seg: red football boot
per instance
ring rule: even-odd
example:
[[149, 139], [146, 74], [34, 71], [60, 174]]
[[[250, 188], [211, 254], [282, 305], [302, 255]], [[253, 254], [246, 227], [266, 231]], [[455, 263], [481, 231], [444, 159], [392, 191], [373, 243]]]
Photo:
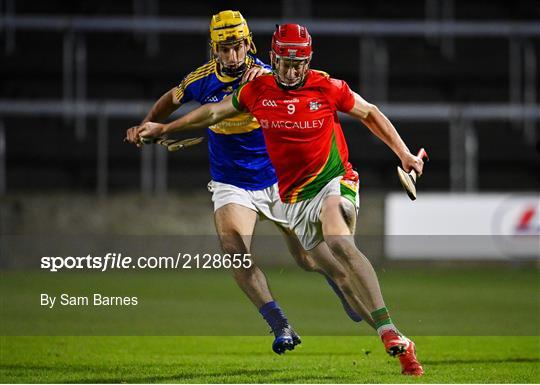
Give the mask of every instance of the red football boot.
[[416, 357], [416, 351], [414, 342], [407, 338], [392, 330], [390, 330], [382, 334], [381, 338], [385, 346], [387, 353], [392, 356], [398, 356], [402, 369], [402, 374], [406, 375], [421, 376], [424, 372], [422, 367]]
[[410, 343], [405, 353], [398, 355], [399, 360], [402, 368], [402, 374], [406, 375], [419, 376], [423, 376], [424, 372], [423, 368], [420, 363], [416, 357], [416, 350], [414, 342], [405, 337], [405, 339]]
[[384, 344], [386, 350], [389, 355], [394, 357], [406, 352], [409, 345], [409, 340], [397, 332], [393, 330], [388, 330], [382, 334], [381, 338]]

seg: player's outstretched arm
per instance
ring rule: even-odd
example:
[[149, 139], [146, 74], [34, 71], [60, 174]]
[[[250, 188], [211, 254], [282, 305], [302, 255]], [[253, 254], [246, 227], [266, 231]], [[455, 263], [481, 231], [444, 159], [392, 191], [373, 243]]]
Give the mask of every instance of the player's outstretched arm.
[[167, 124], [163, 124], [154, 122], [147, 122], [142, 125], [127, 138], [129, 142], [137, 144], [140, 143], [140, 137], [159, 137], [170, 133], [208, 127], [226, 118], [236, 115], [240, 113], [232, 104], [232, 96], [228, 96], [218, 103], [209, 103], [199, 107], [180, 118]]
[[228, 95], [220, 103], [208, 103], [194, 110], [180, 118], [164, 126], [164, 134], [181, 131], [208, 127], [225, 119], [242, 113], [235, 108], [232, 102], [232, 95]]
[[419, 157], [413, 155], [410, 151], [389, 119], [374, 105], [366, 101], [359, 95], [354, 92], [355, 103], [353, 107], [347, 114], [359, 120], [369, 128], [371, 132], [375, 135], [391, 148], [401, 161], [404, 170], [408, 172], [413, 168], [419, 176], [422, 174], [423, 162]]
[[141, 123], [138, 125], [130, 127], [126, 132], [126, 138], [129, 142], [136, 143], [138, 139], [137, 133], [140, 127], [142, 127], [145, 123], [150, 122], [160, 122], [164, 120], [172, 114], [180, 105], [174, 97], [174, 93], [175, 87], [161, 96], [154, 104]]

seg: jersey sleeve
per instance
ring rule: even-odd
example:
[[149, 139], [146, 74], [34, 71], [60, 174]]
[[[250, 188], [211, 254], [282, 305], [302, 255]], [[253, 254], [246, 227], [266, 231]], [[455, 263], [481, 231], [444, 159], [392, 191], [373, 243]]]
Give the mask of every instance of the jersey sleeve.
[[250, 104], [249, 102], [254, 99], [250, 95], [252, 89], [251, 82], [240, 85], [234, 92], [232, 98], [232, 103], [235, 108], [239, 111], [245, 112], [250, 110]]
[[353, 93], [346, 82], [342, 80], [330, 78], [330, 80], [332, 91], [332, 95], [335, 101], [335, 106], [338, 111], [344, 112], [348, 112], [354, 107], [355, 101]]
[[262, 67], [271, 72], [272, 70], [271, 66], [263, 62], [259, 59], [258, 58], [254, 58], [254, 64]]
[[189, 81], [190, 75], [187, 75], [182, 81], [179, 85], [175, 87], [173, 93], [174, 99], [177, 104], [183, 104], [188, 102], [193, 99], [193, 87]]

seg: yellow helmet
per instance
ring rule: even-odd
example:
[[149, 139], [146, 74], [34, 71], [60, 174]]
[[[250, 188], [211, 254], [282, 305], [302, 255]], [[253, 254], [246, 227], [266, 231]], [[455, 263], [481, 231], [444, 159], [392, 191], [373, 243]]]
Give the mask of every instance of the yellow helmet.
[[232, 43], [243, 40], [247, 40], [247, 44], [251, 53], [256, 53], [256, 48], [253, 42], [251, 34], [248, 27], [247, 22], [239, 11], [225, 10], [227, 11], [222, 11], [215, 15], [213, 15], [210, 25], [210, 36], [212, 48], [217, 51], [217, 45], [221, 43]]

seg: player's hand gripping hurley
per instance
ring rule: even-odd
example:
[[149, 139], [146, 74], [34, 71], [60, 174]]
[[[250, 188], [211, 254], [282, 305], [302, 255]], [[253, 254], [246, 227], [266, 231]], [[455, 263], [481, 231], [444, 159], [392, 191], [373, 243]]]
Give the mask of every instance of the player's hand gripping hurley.
[[139, 141], [143, 144], [157, 144], [165, 146], [170, 152], [176, 151], [184, 148], [196, 145], [200, 143], [204, 140], [204, 137], [189, 138], [180, 140], [181, 139], [167, 139], [160, 137], [152, 138], [154, 137], [141, 137]]
[[[415, 170], [413, 169], [408, 173], [405, 171], [398, 164], [397, 169], [398, 176], [401, 183], [407, 194], [411, 200], [416, 200], [416, 185], [418, 176]], [[428, 155], [425, 149], [421, 148], [416, 156], [424, 160], [430, 161]]]
[[129, 142], [135, 144], [139, 147], [146, 144], [158, 144], [164, 146], [170, 151], [175, 151], [201, 143], [204, 139], [204, 137], [200, 137], [183, 139], [167, 139], [162, 136], [164, 124], [153, 122], [146, 122], [143, 124], [129, 128], [126, 132], [126, 137], [124, 138], [124, 142]]

